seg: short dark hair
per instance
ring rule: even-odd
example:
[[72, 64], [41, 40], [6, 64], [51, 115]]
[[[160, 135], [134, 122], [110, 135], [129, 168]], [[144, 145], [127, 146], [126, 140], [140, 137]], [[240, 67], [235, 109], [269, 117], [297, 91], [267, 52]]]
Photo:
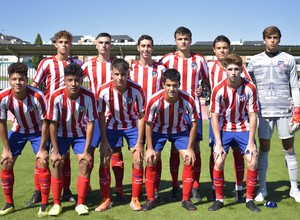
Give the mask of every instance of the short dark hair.
[[192, 39], [192, 32], [190, 31], [191, 30], [183, 26], [179, 27], [178, 27], [174, 33], [174, 37], [176, 40], [176, 35], [179, 34], [185, 34], [189, 35], [190, 39]]
[[270, 27], [266, 27], [263, 32], [262, 35], [263, 35], [263, 39], [264, 39], [269, 36], [274, 34], [278, 34], [279, 35], [279, 39], [281, 39], [281, 32], [279, 28], [275, 26], [268, 26]]
[[140, 45], [140, 42], [143, 40], [150, 40], [153, 46], [154, 43], [153, 38], [151, 36], [147, 35], [143, 35], [139, 37], [138, 41], [138, 45]]
[[68, 64], [64, 69], [64, 72], [65, 76], [70, 76], [70, 75], [72, 76], [83, 77], [83, 71], [81, 67], [81, 66], [76, 63], [72, 63]]
[[27, 77], [28, 72], [28, 68], [26, 64], [19, 62], [15, 62], [17, 63], [13, 63], [7, 68], [8, 72], [9, 78], [12, 74], [17, 73], [21, 75], [26, 77], [27, 79], [28, 75]]
[[100, 37], [107, 37], [111, 39], [111, 35], [109, 33], [103, 32], [101, 33], [99, 33], [96, 38], [97, 39]]
[[165, 71], [163, 75], [163, 82], [165, 83], [167, 79], [168, 79], [174, 82], [178, 82], [180, 83], [181, 76], [178, 70], [174, 69], [169, 69]]
[[115, 68], [121, 72], [128, 72], [129, 68], [129, 66], [128, 62], [121, 58], [117, 58], [113, 60], [111, 64], [111, 71], [114, 67]]
[[213, 47], [215, 47], [215, 44], [219, 42], [226, 42], [230, 48], [231, 42], [230, 41], [227, 37], [223, 35], [218, 35], [220, 36], [217, 36], [213, 42]]
[[238, 55], [233, 53], [228, 54], [225, 58], [224, 63], [225, 68], [226, 67], [231, 64], [234, 64], [240, 67], [242, 67], [243, 63], [243, 62], [242, 58]]

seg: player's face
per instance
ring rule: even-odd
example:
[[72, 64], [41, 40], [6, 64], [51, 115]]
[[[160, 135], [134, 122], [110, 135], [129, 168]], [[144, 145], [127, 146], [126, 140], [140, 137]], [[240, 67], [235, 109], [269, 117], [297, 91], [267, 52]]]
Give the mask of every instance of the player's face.
[[264, 40], [264, 44], [266, 45], [266, 50], [269, 52], [274, 52], [274, 53], [278, 51], [278, 47], [280, 42], [280, 39], [278, 34], [271, 34], [273, 35], [266, 36]]
[[64, 80], [67, 91], [69, 98], [74, 99], [76, 99], [78, 96], [80, 91], [80, 87], [82, 83], [82, 77], [75, 76], [71, 75], [67, 75]]
[[242, 71], [242, 67], [240, 67], [234, 64], [230, 64], [226, 67], [225, 71], [226, 70], [227, 77], [229, 81], [229, 85], [234, 86], [234, 87], [238, 85], [240, 82], [241, 78], [240, 74], [241, 74], [243, 70]]
[[128, 71], [126, 72], [119, 71], [119, 70], [113, 67], [112, 70], [111, 75], [112, 73], [112, 77], [114, 84], [115, 90], [116, 88], [119, 92], [123, 92], [125, 91], [127, 87], [128, 75]]
[[103, 55], [103, 56], [110, 53], [112, 47], [111, 43], [111, 39], [108, 37], [106, 37], [102, 36], [104, 37], [100, 37], [95, 41], [96, 47], [97, 49], [99, 54]]
[[62, 38], [57, 39], [55, 43], [55, 47], [57, 48], [57, 52], [60, 54], [67, 55], [69, 55], [72, 44], [72, 42], [68, 39], [64, 37], [60, 37]]
[[9, 79], [9, 83], [12, 89], [15, 94], [23, 94], [21, 93], [26, 92], [27, 83], [28, 79], [26, 76], [23, 76], [18, 73], [14, 73], [10, 75]]
[[228, 54], [229, 54], [230, 50], [228, 43], [226, 42], [220, 41], [222, 42], [217, 42], [214, 47], [213, 50], [218, 60], [222, 62]]
[[177, 101], [178, 97], [178, 95], [180, 84], [178, 81], [171, 81], [170, 79], [166, 79], [166, 80], [163, 84], [163, 86], [165, 90], [165, 96], [166, 100], [173, 103]]
[[153, 48], [152, 41], [150, 40], [145, 39], [139, 42], [141, 43], [137, 46], [137, 50], [140, 52], [140, 56], [145, 59], [151, 59], [152, 54], [153, 50]]
[[178, 49], [178, 50], [183, 51], [189, 50], [190, 48], [191, 43], [191, 39], [189, 35], [187, 34], [178, 34], [180, 33], [176, 34], [175, 42]]

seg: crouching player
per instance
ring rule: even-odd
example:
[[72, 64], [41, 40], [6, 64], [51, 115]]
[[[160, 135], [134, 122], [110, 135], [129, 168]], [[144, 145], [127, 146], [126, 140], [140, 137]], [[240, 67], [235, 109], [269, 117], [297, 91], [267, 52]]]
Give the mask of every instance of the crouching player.
[[241, 77], [241, 73], [243, 72], [242, 64], [243, 64], [241, 57], [235, 54], [228, 54], [224, 61], [224, 65], [227, 76], [227, 78], [222, 81], [213, 89], [211, 99], [212, 97], [211, 112], [212, 128], [214, 136], [213, 140], [214, 146], [213, 152], [214, 156], [213, 182], [216, 194], [216, 201], [209, 207], [208, 211], [215, 211], [223, 207], [224, 202], [223, 198], [224, 176], [224, 165], [228, 150], [233, 145], [238, 145], [245, 156], [247, 164], [246, 185], [246, 207], [252, 211], [257, 212], [261, 210], [256, 206], [253, 201], [257, 179], [257, 160], [258, 154], [255, 142], [255, 134], [257, 123], [257, 113], [258, 109], [256, 88], [250, 80]]
[[54, 206], [50, 209], [49, 214], [51, 216], [58, 216], [62, 211], [60, 199], [63, 185], [63, 177], [62, 172], [64, 157], [68, 152], [71, 145], [72, 147], [77, 159], [79, 167], [79, 170], [77, 182], [77, 190], [78, 196], [77, 205], [75, 209], [79, 215], [88, 214], [88, 208], [84, 204], [86, 195], [89, 189], [90, 177], [90, 170], [89, 165], [91, 161], [91, 157], [89, 153], [89, 149], [93, 134], [94, 124], [94, 120], [98, 118], [95, 96], [90, 90], [81, 87], [83, 71], [79, 65], [74, 63], [71, 63], [66, 66], [64, 70], [65, 76], [65, 86], [54, 91], [50, 96], [48, 108], [47, 117], [50, 122], [49, 128], [52, 146], [51, 154], [50, 158], [53, 166], [51, 182], [52, 186], [52, 193], [54, 202]]
[[[174, 143], [184, 161], [184, 164], [182, 176], [183, 187], [182, 206], [188, 210], [196, 210], [196, 206], [190, 201], [190, 196], [194, 180], [194, 174], [193, 167], [195, 160], [195, 154], [193, 148], [197, 133], [197, 120], [199, 120], [199, 115], [196, 109], [194, 99], [187, 93], [179, 89], [180, 85], [180, 73], [175, 69], [169, 69], [164, 73], [163, 84], [163, 89], [153, 95], [149, 101], [147, 106], [145, 115], [147, 148], [146, 153], [146, 178], [145, 182], [148, 201], [142, 206], [143, 210], [149, 210], [155, 207], [155, 202], [154, 195], [155, 191], [156, 163], [160, 159], [161, 153], [167, 140]], [[191, 122], [191, 131], [189, 132], [184, 116], [185, 113], [187, 113]]]
[[[27, 73], [28, 69], [26, 65], [22, 63], [14, 63], [9, 66], [8, 70], [9, 78], [8, 78], [11, 88], [6, 89], [1, 91], [0, 96], [0, 134], [4, 147], [1, 157], [2, 170], [1, 173], [1, 181], [6, 204], [2, 210], [0, 210], [0, 216], [6, 215], [15, 211], [13, 196], [14, 174], [14, 165], [16, 160], [21, 153], [28, 141], [31, 142], [32, 147], [35, 154], [39, 173], [38, 177], [42, 198], [40, 208], [38, 213], [38, 217], [44, 217], [48, 216], [48, 202], [50, 187], [50, 172], [48, 166], [48, 152], [46, 148], [46, 144], [48, 139], [48, 124], [46, 120], [47, 107], [45, 97], [41, 91], [27, 84], [28, 80]], [[13, 114], [15, 118], [12, 124], [12, 127], [8, 135], [7, 126], [7, 111], [9, 110]]]

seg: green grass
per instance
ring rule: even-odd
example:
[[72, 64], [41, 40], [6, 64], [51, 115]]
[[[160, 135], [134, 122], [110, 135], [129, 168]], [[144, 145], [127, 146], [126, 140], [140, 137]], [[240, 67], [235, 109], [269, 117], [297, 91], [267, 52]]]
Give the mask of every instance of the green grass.
[[[124, 220], [135, 219], [151, 220], [162, 219], [221, 219], [274, 219], [298, 219], [300, 215], [300, 204], [288, 197], [289, 189], [288, 173], [286, 168], [280, 140], [279, 140], [276, 131], [272, 140], [271, 152], [269, 156], [268, 187], [269, 194], [268, 199], [277, 202], [279, 208], [273, 209], [264, 208], [263, 204], [259, 204], [262, 210], [260, 213], [252, 213], [246, 208], [244, 204], [235, 204], [233, 194], [235, 179], [233, 168], [232, 153], [228, 156], [225, 169], [225, 207], [217, 212], [210, 212], [206, 209], [212, 204], [209, 200], [211, 186], [208, 165], [210, 148], [207, 145], [208, 140], [207, 121], [204, 121], [204, 139], [201, 143], [202, 163], [201, 184], [200, 184], [203, 201], [197, 205], [198, 210], [194, 212], [189, 212], [183, 209], [180, 202], [171, 203], [167, 201], [171, 187], [170, 177], [168, 165], [169, 152], [170, 146], [167, 144], [162, 154], [163, 166], [161, 189], [160, 195], [165, 202], [148, 212], [135, 212], [130, 209], [129, 202], [125, 204], [115, 202], [112, 209], [99, 213], [92, 210], [98, 205], [101, 198], [98, 181], [99, 151], [95, 152], [95, 166], [91, 178], [92, 192], [86, 202], [91, 211], [89, 215], [79, 217], [74, 209], [75, 205], [71, 203], [67, 202], [62, 203], [63, 207], [63, 213], [56, 219], [98, 219], [109, 220], [120, 219]], [[34, 156], [30, 145], [27, 145], [22, 154], [18, 159], [15, 166], [15, 175], [14, 198], [16, 212], [0, 219], [29, 219], [36, 218], [39, 206], [30, 207], [26, 207], [26, 203], [32, 195], [33, 189], [33, 178]], [[125, 162], [125, 170], [124, 185], [128, 200], [130, 199], [131, 185], [131, 160], [129, 152], [123, 147], [123, 151]], [[71, 190], [76, 194], [77, 162], [73, 154], [71, 154], [72, 162], [72, 177]], [[4, 206], [4, 201], [3, 192], [0, 195], [0, 206]], [[296, 150], [300, 139], [296, 136]], [[50, 204], [52, 204], [52, 199], [50, 194]], [[116, 198], [112, 195], [113, 202]], [[112, 186], [115, 184], [112, 180]], [[1, 150], [3, 148], [1, 142]]]

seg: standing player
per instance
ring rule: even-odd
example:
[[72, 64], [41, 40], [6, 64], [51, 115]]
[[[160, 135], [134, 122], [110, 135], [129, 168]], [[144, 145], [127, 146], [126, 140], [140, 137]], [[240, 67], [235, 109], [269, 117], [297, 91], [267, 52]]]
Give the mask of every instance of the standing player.
[[[180, 73], [182, 77], [182, 81], [181, 86], [182, 90], [190, 94], [194, 98], [196, 103], [196, 107], [199, 112], [200, 119], [198, 121], [198, 130], [194, 148], [195, 153], [196, 157], [196, 161], [194, 165], [194, 181], [192, 193], [192, 199], [197, 202], [201, 202], [201, 198], [199, 192], [199, 181], [201, 170], [200, 142], [202, 139], [202, 123], [201, 104], [199, 98], [201, 94], [199, 87], [200, 80], [203, 80], [208, 87], [209, 85], [208, 72], [207, 65], [205, 59], [201, 55], [194, 53], [190, 51], [190, 47], [192, 40], [192, 33], [188, 28], [184, 27], [178, 27], [174, 34], [175, 42], [178, 50], [174, 53], [166, 54], [161, 60], [162, 64], [168, 69], [172, 68], [177, 69]], [[179, 154], [173, 145], [171, 149], [170, 166], [170, 170], [172, 178], [172, 193], [171, 198], [172, 200], [176, 199], [179, 190], [178, 179], [178, 169], [180, 161]], [[190, 118], [186, 117], [187, 121]]]
[[[209, 71], [209, 76], [210, 86], [211, 90], [220, 82], [227, 77], [224, 67], [224, 62], [225, 58], [230, 52], [230, 41], [227, 37], [223, 35], [218, 35], [215, 39], [213, 43], [213, 50], [217, 59], [207, 63]], [[242, 188], [243, 190], [244, 166], [244, 159], [238, 146], [232, 146], [234, 161], [234, 167], [236, 175], [235, 196], [235, 201], [240, 203], [243, 202], [243, 193]], [[214, 166], [213, 151], [213, 147], [210, 142], [211, 151], [210, 160], [210, 175], [213, 183], [213, 170]], [[251, 78], [243, 66], [243, 71], [241, 74], [242, 77], [246, 77], [247, 79], [251, 80]], [[210, 115], [208, 115], [209, 119], [209, 140], [211, 140], [213, 135], [211, 128]], [[212, 196], [210, 200], [215, 201], [215, 191], [213, 187], [212, 192]]]
[[[279, 50], [279, 45], [281, 37], [281, 33], [279, 29], [273, 25], [264, 29], [263, 34], [264, 43], [266, 47], [266, 51], [254, 56], [251, 60], [247, 69], [257, 87], [260, 110], [258, 115], [259, 119], [258, 134], [260, 146], [258, 161], [258, 174], [260, 185], [255, 201], [263, 201], [268, 196], [266, 185], [266, 176], [268, 165], [268, 154], [270, 149], [271, 139], [275, 125], [277, 126], [279, 138], [281, 139], [284, 150], [291, 186], [289, 195], [294, 198], [296, 202], [300, 202], [300, 192], [298, 188], [298, 164], [294, 148], [294, 132], [299, 129], [300, 99], [297, 70], [295, 59], [290, 55]], [[290, 99], [294, 101], [294, 109], [292, 110]], [[291, 120], [291, 125], [288, 124]]]
[[63, 177], [62, 177], [64, 157], [68, 152], [71, 145], [77, 158], [79, 169], [77, 183], [77, 188], [78, 198], [77, 205], [75, 209], [79, 215], [88, 214], [88, 209], [84, 204], [90, 181], [90, 173], [89, 164], [91, 161], [91, 157], [89, 153], [89, 149], [93, 134], [94, 124], [94, 120], [98, 118], [95, 96], [90, 90], [86, 89], [81, 86], [82, 81], [83, 71], [79, 65], [75, 63], [72, 63], [67, 65], [64, 71], [65, 79], [65, 86], [54, 91], [49, 98], [47, 117], [50, 122], [50, 126], [49, 127], [52, 146], [51, 159], [53, 168], [51, 181], [52, 187], [52, 193], [54, 202], [54, 206], [50, 209], [49, 214], [51, 216], [58, 216], [62, 210], [60, 199], [60, 197], [63, 185]]
[[[111, 80], [111, 63], [115, 57], [111, 56], [110, 52], [112, 48], [111, 39], [111, 35], [103, 32], [98, 34], [96, 38], [95, 43], [98, 53], [97, 57], [95, 57], [85, 62], [82, 66], [84, 73], [84, 77], [88, 77], [89, 81], [89, 87], [95, 95], [97, 100], [99, 96], [100, 86], [107, 82]], [[122, 181], [123, 181], [124, 172], [123, 157], [122, 152], [120, 147], [116, 148], [114, 153], [113, 151], [112, 160], [112, 168], [115, 175], [116, 185], [114, 189], [116, 193], [117, 199], [123, 201], [125, 200]], [[94, 125], [94, 133], [93, 138], [91, 144], [90, 153], [92, 157], [92, 161], [90, 169], [92, 171], [94, 164], [94, 154], [95, 148], [97, 148], [101, 140], [99, 124], [97, 118]], [[122, 137], [118, 145], [122, 146]]]
[[[193, 165], [195, 161], [195, 154], [193, 148], [197, 133], [197, 121], [199, 117], [198, 111], [196, 109], [194, 99], [187, 93], [179, 89], [180, 85], [180, 73], [175, 69], [168, 69], [164, 74], [163, 85], [164, 89], [154, 94], [149, 101], [147, 107], [145, 116], [147, 148], [146, 153], [146, 173], [145, 182], [148, 201], [143, 206], [144, 211], [154, 208], [155, 204], [154, 196], [156, 172], [156, 162], [160, 159], [163, 148], [167, 140], [174, 143], [184, 162], [182, 177], [183, 186], [182, 201], [182, 207], [183, 207], [191, 211], [196, 210], [196, 206], [189, 199], [193, 184]], [[191, 122], [191, 130], [189, 133], [184, 116], [185, 112], [187, 112]]]
[[[132, 196], [130, 206], [133, 210], [141, 210], [141, 206], [139, 202], [139, 197], [141, 192], [143, 180], [143, 176], [144, 130], [144, 110], [145, 96], [142, 87], [136, 83], [128, 79], [129, 75], [129, 64], [123, 59], [115, 59], [111, 65], [111, 71], [112, 81], [109, 82], [101, 86], [99, 96], [99, 119], [101, 135], [102, 139], [100, 149], [100, 166], [99, 171], [100, 187], [103, 199], [95, 211], [103, 211], [109, 208], [111, 208], [112, 204], [110, 197], [110, 184], [111, 180], [110, 175], [110, 162], [112, 151], [116, 146], [120, 137], [125, 137], [132, 156]], [[106, 112], [110, 112], [105, 116]]]
[[[15, 211], [13, 200], [14, 170], [13, 169], [16, 160], [21, 153], [28, 141], [31, 142], [33, 150], [36, 155], [36, 161], [38, 173], [38, 181], [41, 191], [41, 205], [38, 213], [38, 217], [44, 217], [48, 216], [48, 202], [50, 187], [50, 171], [48, 167], [48, 152], [46, 149], [46, 145], [48, 138], [48, 125], [46, 121], [46, 115], [47, 107], [45, 98], [42, 92], [37, 89], [27, 85], [28, 79], [27, 75], [28, 69], [26, 65], [22, 63], [13, 63], [8, 67], [9, 80], [8, 78], [11, 88], [0, 91], [0, 134], [4, 147], [1, 159], [2, 168], [1, 175], [1, 181], [5, 196], [5, 200], [6, 204], [2, 210], [0, 210], [0, 217]], [[12, 127], [8, 135], [7, 128], [7, 111], [9, 110], [13, 114], [15, 118], [12, 124]]]
[[214, 136], [212, 141], [214, 145], [213, 148], [214, 159], [213, 182], [216, 193], [216, 201], [209, 207], [208, 211], [215, 211], [223, 207], [224, 202], [223, 198], [224, 176], [224, 170], [225, 160], [230, 146], [234, 145], [238, 145], [245, 156], [247, 163], [246, 194], [246, 207], [252, 211], [259, 212], [260, 210], [253, 202], [254, 195], [257, 179], [257, 160], [258, 154], [255, 142], [255, 134], [257, 122], [257, 113], [258, 109], [256, 89], [254, 85], [250, 80], [241, 77], [241, 73], [243, 72], [242, 64], [243, 64], [241, 57], [235, 54], [228, 54], [223, 62], [226, 72], [227, 78], [214, 87], [211, 97], [212, 98], [211, 111], [211, 123]]
[[[146, 97], [146, 104], [150, 98], [154, 93], [159, 91], [162, 87], [162, 77], [165, 70], [164, 66], [159, 64], [152, 60], [152, 54], [154, 47], [153, 38], [148, 35], [142, 35], [138, 40], [137, 49], [140, 54], [140, 59], [132, 64], [132, 70], [130, 73], [130, 78], [141, 86], [144, 90]], [[157, 199], [159, 199], [158, 190], [160, 185], [162, 166], [161, 160], [159, 160], [156, 165], [157, 177], [155, 181], [156, 185], [155, 195]]]
[[[63, 30], [55, 33], [55, 46], [57, 50], [57, 54], [53, 56], [43, 59], [40, 63], [36, 74], [33, 79], [32, 86], [37, 87], [43, 83], [45, 83], [45, 95], [47, 102], [52, 92], [64, 85], [64, 68], [70, 63], [77, 63], [81, 66], [82, 62], [76, 59], [73, 59], [69, 57], [73, 37], [68, 31]], [[64, 177], [64, 191], [62, 197], [63, 200], [72, 202], [77, 203], [75, 198], [70, 190], [71, 173], [70, 160], [69, 155], [65, 159], [63, 171]], [[27, 203], [29, 206], [36, 203], [40, 201], [40, 191], [37, 183], [37, 179], [35, 177], [35, 191], [31, 199]], [[35, 176], [38, 176], [37, 170], [35, 170]]]

